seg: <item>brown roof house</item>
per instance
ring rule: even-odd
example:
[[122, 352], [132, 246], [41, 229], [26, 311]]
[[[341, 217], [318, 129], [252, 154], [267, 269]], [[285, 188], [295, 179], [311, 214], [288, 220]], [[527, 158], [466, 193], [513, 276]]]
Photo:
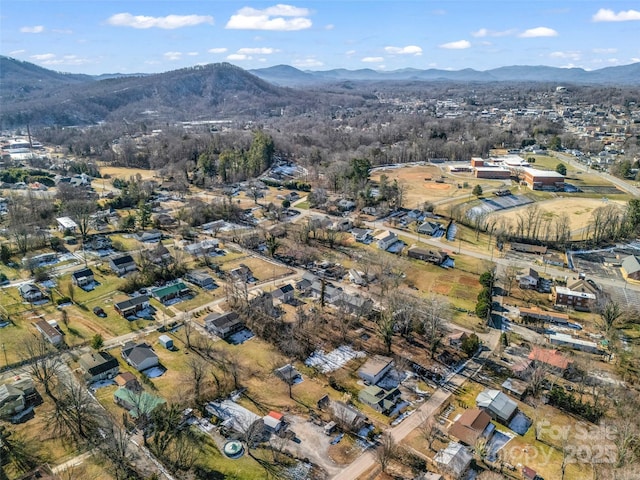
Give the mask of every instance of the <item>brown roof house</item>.
[[547, 365], [553, 369], [558, 373], [563, 373], [570, 367], [570, 360], [556, 349], [548, 349], [542, 348], [535, 346], [528, 356], [529, 360]]
[[449, 436], [466, 445], [474, 446], [479, 438], [484, 438], [488, 440], [493, 432], [494, 427], [491, 423], [491, 416], [483, 410], [479, 408], [465, 410], [465, 411], [455, 422], [449, 429]]

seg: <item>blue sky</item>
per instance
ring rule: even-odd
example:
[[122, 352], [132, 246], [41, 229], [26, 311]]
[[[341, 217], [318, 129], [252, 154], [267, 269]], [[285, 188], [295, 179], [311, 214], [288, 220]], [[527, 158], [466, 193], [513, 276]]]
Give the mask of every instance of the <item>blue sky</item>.
[[211, 0], [189, 1], [138, 0], [133, 1], [77, 0], [3, 0], [0, 9], [0, 53], [59, 71], [94, 74], [107, 73], [161, 72], [193, 65], [227, 61], [247, 69], [286, 64], [305, 70], [325, 70], [334, 68], [390, 70], [405, 68], [475, 69], [482, 70], [508, 65], [545, 65], [591, 69], [640, 62], [640, 2], [616, 0], [531, 1], [519, 0], [484, 1], [430, 0], [399, 1], [381, 0], [326, 0], [319, 2], [215, 1]]

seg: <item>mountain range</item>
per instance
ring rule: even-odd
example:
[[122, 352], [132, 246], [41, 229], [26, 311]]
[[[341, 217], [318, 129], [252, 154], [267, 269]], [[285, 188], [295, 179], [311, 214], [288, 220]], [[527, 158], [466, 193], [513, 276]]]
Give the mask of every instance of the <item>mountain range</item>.
[[567, 69], [542, 66], [513, 66], [484, 71], [466, 69], [457, 71], [406, 69], [384, 72], [369, 69], [351, 70], [304, 71], [285, 65], [248, 71], [227, 63], [202, 65], [155, 74], [107, 74], [96, 76], [55, 72], [30, 63], [0, 56], [0, 123], [2, 127], [22, 126], [28, 123], [46, 125], [83, 125], [112, 119], [139, 118], [150, 115], [160, 120], [167, 121], [219, 118], [257, 117], [281, 113], [285, 108], [295, 112], [311, 112], [331, 105], [356, 106], [370, 99], [367, 93], [353, 89], [325, 89], [318, 93], [323, 87], [348, 82], [532, 82], [563, 84], [577, 84], [640, 85], [640, 63], [589, 71], [577, 68]]
[[640, 85], [640, 62], [628, 65], [611, 67], [590, 71], [579, 68], [561, 68], [545, 66], [507, 66], [484, 71], [480, 71], [469, 68], [455, 71], [451, 70], [429, 69], [423, 70], [410, 68], [391, 71], [378, 71], [370, 69], [360, 69], [356, 70], [338, 69], [323, 71], [303, 71], [287, 65], [280, 65], [259, 69], [249, 70], [249, 72], [271, 83], [286, 86], [297, 86], [314, 85], [348, 80], [355, 81], [440, 81], [473, 82], [548, 82], [578, 84]]

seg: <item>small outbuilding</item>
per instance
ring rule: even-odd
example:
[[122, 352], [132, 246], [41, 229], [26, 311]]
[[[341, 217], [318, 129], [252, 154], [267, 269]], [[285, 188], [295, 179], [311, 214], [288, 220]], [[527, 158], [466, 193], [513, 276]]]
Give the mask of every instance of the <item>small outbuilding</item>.
[[174, 344], [173, 339], [166, 335], [161, 335], [158, 340], [160, 344], [164, 347], [169, 350], [171, 350], [174, 348]]

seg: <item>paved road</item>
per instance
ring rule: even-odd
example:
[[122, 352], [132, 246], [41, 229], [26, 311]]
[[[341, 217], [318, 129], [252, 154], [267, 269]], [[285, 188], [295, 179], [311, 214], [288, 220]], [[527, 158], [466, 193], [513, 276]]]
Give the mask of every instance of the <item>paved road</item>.
[[[388, 431], [396, 443], [399, 443], [424, 422], [439, 411], [443, 404], [445, 404], [455, 391], [471, 378], [483, 367], [476, 359], [470, 359], [459, 372], [450, 377], [441, 388], [437, 389], [429, 399], [401, 423]], [[331, 478], [334, 480], [355, 480], [375, 465], [376, 461], [374, 451], [366, 451], [336, 475]], [[490, 354], [496, 346], [499, 334], [496, 330], [497, 336], [489, 350], [483, 351], [480, 356], [484, 358]]]
[[640, 197], [640, 189], [625, 180], [620, 179], [607, 173], [597, 170], [592, 169], [578, 161], [573, 156], [560, 152], [551, 152], [552, 155], [568, 163], [582, 171], [598, 175], [617, 186], [624, 191], [629, 193], [637, 197]]

